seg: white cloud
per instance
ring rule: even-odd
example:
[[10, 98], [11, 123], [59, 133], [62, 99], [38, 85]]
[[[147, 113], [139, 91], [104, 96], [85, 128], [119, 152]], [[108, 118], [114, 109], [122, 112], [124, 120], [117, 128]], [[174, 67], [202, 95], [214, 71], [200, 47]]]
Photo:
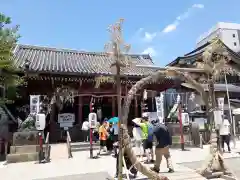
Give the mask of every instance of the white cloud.
[[197, 8], [202, 9], [204, 8], [204, 5], [202, 4], [195, 4], [191, 7], [193, 8]]
[[163, 29], [162, 32], [164, 33], [168, 33], [172, 31], [176, 30], [177, 27], [179, 23], [177, 22], [173, 22], [175, 23], [170, 24]]
[[145, 32], [144, 37], [143, 41], [144, 40], [146, 42], [152, 42], [152, 41], [157, 35], [157, 33], [155, 32], [153, 33]]
[[191, 8], [187, 8], [189, 9], [177, 17], [176, 18], [174, 22], [166, 26], [162, 31], [162, 33], [168, 33], [173, 31], [177, 29], [177, 27], [180, 23], [182, 21], [188, 18], [189, 18], [189, 17], [194, 9], [203, 9], [204, 7], [204, 5], [202, 4], [193, 4]]
[[149, 47], [143, 51], [142, 54], [148, 54], [153, 57], [154, 56], [158, 55], [157, 54], [156, 50], [152, 47]]

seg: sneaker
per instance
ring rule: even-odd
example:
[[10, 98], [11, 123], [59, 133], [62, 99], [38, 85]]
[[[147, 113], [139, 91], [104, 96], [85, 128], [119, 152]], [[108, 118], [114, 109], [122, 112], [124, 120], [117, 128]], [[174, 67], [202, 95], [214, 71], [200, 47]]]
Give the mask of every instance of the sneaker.
[[150, 169], [155, 172], [158, 173], [159, 173], [159, 170], [154, 167], [151, 167]]
[[170, 168], [169, 169], [168, 173], [173, 173], [174, 171], [174, 169]]

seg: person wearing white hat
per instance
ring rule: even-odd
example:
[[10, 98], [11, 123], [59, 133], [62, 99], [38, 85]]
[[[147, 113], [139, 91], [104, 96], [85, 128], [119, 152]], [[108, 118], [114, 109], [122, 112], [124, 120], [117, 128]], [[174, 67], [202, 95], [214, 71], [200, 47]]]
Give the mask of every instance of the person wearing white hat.
[[[147, 157], [147, 162], [151, 162], [155, 161], [153, 159], [153, 141], [152, 143], [153, 138], [148, 138], [153, 136], [149, 134], [149, 126], [148, 117], [148, 113], [143, 113], [142, 116], [141, 121], [133, 120], [133, 122], [139, 126], [140, 126], [140, 127], [142, 131], [142, 138], [144, 153]], [[150, 153], [149, 151], [150, 149]], [[150, 157], [151, 155], [151, 159]]]

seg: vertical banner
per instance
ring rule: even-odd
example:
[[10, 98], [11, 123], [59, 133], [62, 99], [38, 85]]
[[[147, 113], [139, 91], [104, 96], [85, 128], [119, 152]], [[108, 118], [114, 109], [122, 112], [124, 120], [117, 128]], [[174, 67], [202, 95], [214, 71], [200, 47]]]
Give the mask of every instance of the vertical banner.
[[159, 120], [159, 123], [163, 123], [164, 121], [164, 95], [165, 94], [161, 93], [160, 97], [155, 97], [156, 103], [157, 116]]
[[224, 114], [224, 97], [220, 97], [222, 98], [217, 98], [218, 106], [221, 111], [222, 115]]
[[40, 95], [30, 95], [30, 114], [35, 114], [39, 113], [40, 105]]

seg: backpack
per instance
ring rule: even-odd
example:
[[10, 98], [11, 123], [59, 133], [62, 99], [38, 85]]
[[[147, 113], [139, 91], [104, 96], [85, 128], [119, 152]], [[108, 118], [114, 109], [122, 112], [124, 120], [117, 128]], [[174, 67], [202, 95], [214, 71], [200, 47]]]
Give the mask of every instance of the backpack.
[[148, 139], [149, 141], [153, 141], [153, 125], [150, 123], [148, 123]]

